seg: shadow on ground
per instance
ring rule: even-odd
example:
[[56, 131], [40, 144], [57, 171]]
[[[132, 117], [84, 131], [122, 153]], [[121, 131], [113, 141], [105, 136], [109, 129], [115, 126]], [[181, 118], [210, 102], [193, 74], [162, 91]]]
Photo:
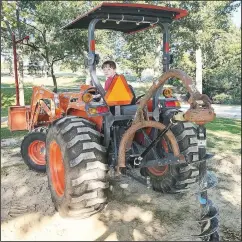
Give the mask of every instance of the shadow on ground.
[[[64, 219], [59, 216], [52, 203], [45, 173], [37, 173], [28, 169], [21, 158], [19, 144], [2, 147], [1, 154], [1, 222], [2, 240], [83, 240], [102, 241], [106, 240], [119, 241], [132, 241], [136, 240], [161, 241], [195, 241], [191, 235], [200, 233], [200, 229], [195, 220], [199, 218], [200, 211], [198, 202], [194, 193], [182, 194], [161, 194], [149, 189], [128, 177], [121, 181], [110, 181], [109, 203], [101, 213], [84, 220]], [[234, 127], [228, 132], [213, 132], [208, 129], [208, 151], [216, 153], [215, 158], [208, 162], [208, 167], [218, 176], [218, 186], [208, 191], [209, 197], [220, 210], [220, 227], [221, 241], [241, 241], [241, 148], [239, 152], [238, 135], [233, 137]], [[125, 189], [120, 187], [120, 183], [125, 183], [129, 186]]]
[[[107, 240], [130, 241], [138, 240], [161, 241], [196, 241], [189, 235], [199, 233], [199, 227], [194, 221], [199, 213], [199, 207], [194, 194], [188, 194], [182, 195], [160, 194], [149, 189], [128, 177], [125, 181], [128, 185], [128, 189], [122, 189], [119, 182], [111, 182], [113, 189], [109, 196], [109, 202], [106, 208], [100, 213], [90, 218], [82, 220], [64, 219], [60, 218], [56, 212], [52, 203], [48, 186], [46, 174], [42, 173], [37, 173], [28, 169], [21, 159], [18, 146], [14, 148], [8, 147], [2, 148], [1, 191], [1, 204], [2, 240], [27, 240], [31, 239], [36, 240], [91, 240], [102, 241]], [[238, 172], [233, 175], [231, 170], [239, 170], [240, 164], [235, 161], [231, 162], [230, 157], [225, 157], [221, 163], [220, 158], [215, 159], [209, 166], [216, 167], [216, 173], [219, 180], [219, 184], [216, 188], [209, 192], [211, 198], [220, 209], [220, 230], [223, 240], [238, 241], [241, 239], [240, 227], [241, 213], [241, 204], [239, 192], [240, 188], [240, 180]]]

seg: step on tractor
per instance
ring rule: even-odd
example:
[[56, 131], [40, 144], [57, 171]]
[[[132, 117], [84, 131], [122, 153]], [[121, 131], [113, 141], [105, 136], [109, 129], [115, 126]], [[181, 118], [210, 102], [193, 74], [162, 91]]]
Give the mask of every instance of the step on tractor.
[[[21, 153], [24, 161], [29, 168], [41, 172], [46, 171], [52, 200], [57, 211], [64, 217], [74, 217], [85, 218], [102, 210], [108, 202], [107, 197], [109, 186], [109, 181], [129, 176], [160, 193], [180, 193], [191, 191], [197, 196], [201, 210], [198, 221], [201, 226], [201, 230], [197, 236], [206, 241], [218, 241], [218, 210], [208, 197], [207, 190], [215, 186], [217, 182], [215, 175], [207, 170], [206, 161], [214, 156], [206, 152], [206, 129], [204, 125], [216, 117], [209, 98], [198, 91], [191, 77], [181, 70], [168, 68], [172, 60], [169, 46], [170, 26], [174, 20], [178, 20], [188, 15], [186, 10], [146, 4], [116, 3], [103, 3], [63, 27], [63, 31], [74, 31], [71, 29], [88, 29], [88, 56], [85, 62], [90, 71], [92, 85], [80, 85], [80, 91], [75, 93], [69, 92], [55, 93], [41, 86], [33, 87], [31, 106], [9, 106], [9, 127], [11, 131], [20, 130], [30, 130], [21, 143]], [[96, 74], [96, 67], [99, 62], [99, 56], [95, 51], [95, 29], [103, 29], [123, 32], [129, 34], [144, 30], [156, 26], [161, 29], [163, 44], [163, 74], [155, 80], [147, 92], [141, 96], [136, 96], [133, 87], [127, 83], [124, 75], [115, 75], [108, 90], [105, 91]], [[185, 113], [181, 111], [179, 102], [170, 89], [163, 86], [171, 78], [176, 78], [180, 80], [187, 90], [190, 107]]]

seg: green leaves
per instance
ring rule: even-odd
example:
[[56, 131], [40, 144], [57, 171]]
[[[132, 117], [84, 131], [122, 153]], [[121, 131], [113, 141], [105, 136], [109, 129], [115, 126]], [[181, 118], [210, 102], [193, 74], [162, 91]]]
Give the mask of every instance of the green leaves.
[[[240, 1], [132, 1], [132, 3], [144, 3], [185, 9], [189, 12], [188, 16], [180, 20], [174, 21], [171, 25], [171, 42], [170, 40], [171, 51], [174, 55], [174, 64], [170, 67], [182, 69], [194, 78], [196, 69], [195, 51], [201, 47], [203, 60], [203, 92], [207, 94], [211, 97], [218, 94], [226, 92], [226, 95], [230, 95], [237, 98], [240, 94], [241, 82], [240, 74], [241, 58], [241, 30], [236, 28], [233, 24], [231, 18], [232, 12], [240, 5]], [[73, 69], [73, 71], [83, 67], [85, 51], [87, 51], [87, 30], [63, 30], [60, 28], [101, 3], [98, 1], [31, 1], [23, 0], [18, 2], [20, 9], [20, 27], [23, 34], [34, 36], [35, 41], [30, 42], [29, 46], [25, 46], [23, 53], [28, 56], [33, 56], [44, 59], [49, 66], [64, 63]], [[162, 72], [162, 51], [157, 47], [162, 46], [162, 31], [158, 26], [144, 31], [133, 34], [123, 34], [115, 31], [99, 30], [95, 32], [96, 38], [96, 46], [97, 52], [100, 56], [99, 68], [103, 61], [110, 59], [116, 61], [119, 67], [124, 70], [130, 69], [140, 79], [142, 71], [148, 68]], [[17, 31], [16, 10], [16, 2], [3, 2], [2, 1], [3, 14], [8, 20], [13, 30]], [[1, 36], [3, 48], [11, 50], [11, 40]], [[2, 21], [2, 27], [7, 28], [6, 24]]]
[[[69, 58], [70, 65], [75, 55], [75, 66], [78, 58], [79, 63], [83, 58], [83, 50], [86, 46], [87, 39], [86, 35], [86, 31], [67, 31], [61, 29], [66, 23], [72, 21], [86, 9], [87, 2], [79, 2], [47, 1], [23, 1], [19, 2], [20, 12], [20, 25], [24, 33], [34, 36], [34, 43], [33, 41], [28, 44], [25, 49], [25, 54], [37, 54], [44, 59], [49, 68], [53, 68], [53, 64], [57, 62], [64, 61]], [[13, 28], [16, 26], [16, 17], [14, 11], [14, 7], [8, 7], [15, 4], [7, 4], [5, 2], [3, 7], [5, 14], [11, 20], [11, 24]]]

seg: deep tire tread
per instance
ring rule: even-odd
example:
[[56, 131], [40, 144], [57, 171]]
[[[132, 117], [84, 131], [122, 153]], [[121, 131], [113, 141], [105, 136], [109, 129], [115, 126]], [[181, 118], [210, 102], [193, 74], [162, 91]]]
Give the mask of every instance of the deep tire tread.
[[47, 151], [47, 171], [52, 200], [61, 216], [66, 217], [86, 218], [98, 212], [104, 207], [107, 202], [107, 191], [109, 184], [107, 181], [107, 173], [108, 167], [106, 163], [106, 149], [100, 143], [100, 133], [95, 129], [95, 124], [84, 119], [73, 116], [67, 116], [52, 123], [47, 138], [47, 147], [49, 147], [50, 142], [53, 140], [58, 143], [61, 148], [64, 161], [65, 171], [65, 183], [66, 185], [63, 197], [59, 198], [56, 194], [51, 181], [48, 157], [48, 148]]
[[[154, 174], [150, 173], [148, 169], [144, 169], [146, 170], [141, 172], [146, 176], [150, 176], [152, 185], [154, 190], [165, 193], [173, 192], [178, 189], [183, 189], [187, 187], [186, 180], [188, 183], [191, 179], [195, 179], [197, 176], [197, 169], [194, 169], [194, 167], [188, 163], [192, 163], [198, 161], [198, 152], [197, 131], [197, 127], [193, 123], [187, 122], [178, 122], [170, 129], [177, 138], [181, 154], [184, 155], [187, 163], [179, 165], [169, 165], [169, 171], [162, 176], [155, 176]], [[170, 113], [171, 115], [172, 109], [166, 112], [168, 113], [163, 113], [161, 121], [166, 125], [168, 124], [169, 118]]]

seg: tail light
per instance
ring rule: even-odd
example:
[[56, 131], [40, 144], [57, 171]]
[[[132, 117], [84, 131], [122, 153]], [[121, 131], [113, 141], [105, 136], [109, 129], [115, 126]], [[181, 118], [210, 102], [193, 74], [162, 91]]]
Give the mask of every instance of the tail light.
[[109, 112], [109, 108], [106, 106], [100, 106], [96, 107], [90, 107], [89, 106], [88, 111], [91, 115], [100, 114], [107, 113]]
[[108, 107], [106, 106], [100, 106], [96, 108], [98, 114], [99, 113], [105, 113], [109, 111]]
[[165, 101], [165, 107], [180, 107], [180, 102], [178, 101]]

